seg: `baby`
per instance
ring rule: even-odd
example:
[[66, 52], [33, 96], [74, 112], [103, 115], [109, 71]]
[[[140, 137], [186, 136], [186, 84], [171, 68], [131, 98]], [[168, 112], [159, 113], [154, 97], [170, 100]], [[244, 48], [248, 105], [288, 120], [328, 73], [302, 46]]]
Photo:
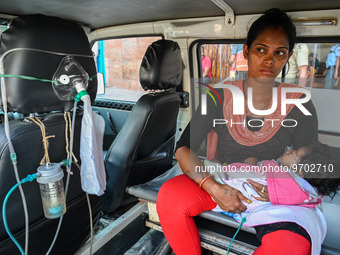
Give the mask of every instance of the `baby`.
[[[322, 212], [321, 203], [322, 196], [326, 195], [332, 197], [336, 194], [340, 186], [340, 178], [338, 178], [340, 173], [340, 164], [338, 160], [333, 157], [329, 147], [320, 143], [314, 143], [309, 146], [303, 147], [296, 150], [289, 149], [277, 160], [267, 160], [259, 161], [254, 157], [246, 159], [245, 163], [235, 163], [222, 167], [223, 171], [210, 172], [214, 176], [216, 181], [227, 184], [238, 190], [252, 201], [250, 204], [244, 204], [248, 208], [240, 214], [225, 212], [217, 204], [213, 211], [228, 215], [245, 226], [252, 227], [281, 222], [292, 222], [305, 229], [309, 236], [311, 241], [312, 247], [319, 247], [324, 239], [327, 227], [325, 219]], [[213, 162], [205, 162], [208, 164], [213, 164]], [[236, 169], [240, 171], [233, 171]]]
[[[315, 188], [320, 195], [333, 197], [340, 188], [340, 165], [339, 160], [332, 156], [331, 150], [329, 146], [319, 142], [315, 142], [308, 146], [301, 147], [296, 150], [288, 147], [283, 155], [276, 161], [278, 165], [289, 169], [293, 172], [304, 178], [310, 184]], [[263, 161], [259, 161], [256, 157], [250, 157], [245, 160], [244, 163], [254, 165], [262, 166]], [[250, 181], [254, 187], [254, 182]]]
[[[277, 160], [267, 160], [259, 161], [253, 157], [245, 159], [245, 163], [235, 163], [222, 167], [223, 171], [210, 171], [214, 176], [216, 181], [227, 184], [240, 191], [254, 203], [246, 204], [247, 208], [246, 213], [251, 211], [265, 202], [273, 204], [306, 206], [313, 208], [321, 202], [322, 196], [328, 196], [333, 197], [340, 188], [340, 179], [335, 177], [340, 174], [340, 164], [338, 160], [333, 157], [329, 146], [317, 142], [305, 147], [301, 147], [296, 150], [289, 149]], [[211, 166], [216, 165], [216, 163], [209, 161], [205, 161], [205, 165], [210, 166], [210, 170], [212, 170]], [[214, 211], [221, 211], [218, 207]]]

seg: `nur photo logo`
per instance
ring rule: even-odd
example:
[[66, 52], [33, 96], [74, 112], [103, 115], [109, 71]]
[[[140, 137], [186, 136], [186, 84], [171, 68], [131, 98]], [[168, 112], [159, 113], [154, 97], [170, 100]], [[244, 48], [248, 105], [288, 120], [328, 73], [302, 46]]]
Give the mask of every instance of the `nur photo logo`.
[[[210, 91], [212, 91], [215, 95], [219, 101], [219, 102], [222, 108], [223, 106], [223, 104], [221, 99], [216, 90], [211, 86], [207, 84], [202, 82], [197, 82], [201, 85], [204, 86], [204, 87], [197, 87], [202, 91], [206, 93], [201, 93], [201, 99], [203, 104], [204, 101], [204, 107], [202, 103], [202, 106], [201, 111], [202, 115], [206, 115], [207, 113], [207, 106], [206, 108], [207, 100], [207, 95], [209, 95], [213, 101], [216, 107], [217, 107], [217, 103], [214, 96], [213, 95]], [[202, 112], [203, 110], [204, 112], [204, 113]]]
[[[245, 99], [243, 91], [238, 87], [232, 84], [228, 84], [220, 83], [215, 85], [214, 88], [207, 84], [200, 82], [198, 83], [206, 87], [206, 88], [200, 88], [201, 92], [201, 115], [207, 115], [207, 94], [211, 97], [216, 107], [217, 105], [216, 100], [212, 93], [214, 93], [216, 97], [219, 101], [222, 107], [223, 107], [222, 101], [216, 90], [217, 89], [227, 89], [231, 92], [233, 101], [233, 115], [243, 115], [245, 112]], [[287, 115], [286, 106], [292, 104], [299, 108], [301, 112], [305, 115], [312, 115], [306, 108], [303, 104], [307, 102], [311, 99], [311, 94], [309, 90], [301, 87], [282, 87], [281, 90], [280, 100], [281, 102], [281, 115]], [[253, 105], [253, 92], [251, 87], [248, 87], [247, 92], [247, 102], [248, 108], [251, 113], [255, 115], [264, 116], [272, 114], [277, 109], [278, 105], [278, 88], [273, 86], [272, 91], [272, 103], [270, 109], [260, 110], [256, 109]], [[296, 98], [288, 98], [288, 93], [300, 93], [305, 95], [304, 97]], [[207, 87], [210, 91], [206, 89]]]

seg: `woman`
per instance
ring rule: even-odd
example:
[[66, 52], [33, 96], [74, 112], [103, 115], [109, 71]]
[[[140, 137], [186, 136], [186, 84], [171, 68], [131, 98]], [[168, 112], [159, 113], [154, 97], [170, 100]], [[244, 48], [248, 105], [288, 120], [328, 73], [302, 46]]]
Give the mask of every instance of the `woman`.
[[[240, 213], [246, 210], [246, 204], [250, 202], [241, 192], [225, 184], [219, 184], [212, 178], [207, 178], [207, 174], [195, 170], [203, 164], [195, 152], [212, 128], [213, 119], [229, 119], [234, 117], [239, 122], [255, 119], [265, 122], [263, 127], [252, 125], [216, 125], [213, 129], [218, 134], [217, 159], [222, 162], [242, 162], [249, 157], [256, 157], [260, 160], [268, 158], [277, 158], [284, 153], [285, 147], [292, 145], [296, 148], [306, 145], [312, 140], [317, 140], [317, 119], [314, 107], [310, 101], [304, 105], [312, 116], [305, 116], [295, 105], [289, 105], [286, 116], [280, 116], [280, 104], [275, 112], [267, 116], [254, 115], [250, 111], [246, 101], [246, 111], [244, 115], [232, 116], [230, 92], [223, 90], [224, 101], [223, 110], [208, 101], [207, 109], [208, 115], [200, 115], [200, 108], [195, 114], [177, 144], [175, 155], [184, 174], [168, 181], [162, 186], [157, 199], [157, 208], [164, 233], [170, 244], [176, 254], [201, 254], [199, 235], [192, 217], [204, 211], [214, 209], [217, 205], [226, 212]], [[254, 22], [249, 31], [244, 49], [244, 56], [248, 61], [248, 78], [243, 82], [237, 82], [233, 84], [244, 91], [246, 99], [248, 95], [247, 88], [252, 87], [253, 105], [255, 109], [263, 110], [271, 107], [273, 87], [278, 87], [278, 96], [281, 88], [289, 85], [275, 83], [275, 79], [291, 56], [296, 35], [295, 28], [287, 14], [277, 9], [271, 9]], [[311, 254], [311, 239], [306, 230], [296, 223], [286, 222], [274, 223], [265, 221], [256, 225], [257, 236], [262, 244], [254, 254]], [[282, 121], [270, 122], [265, 120], [273, 117], [282, 120], [292, 119], [296, 121], [297, 126], [285, 127], [281, 125]], [[265, 195], [266, 189], [262, 189], [258, 195]], [[301, 97], [301, 94], [294, 94], [293, 97]]]

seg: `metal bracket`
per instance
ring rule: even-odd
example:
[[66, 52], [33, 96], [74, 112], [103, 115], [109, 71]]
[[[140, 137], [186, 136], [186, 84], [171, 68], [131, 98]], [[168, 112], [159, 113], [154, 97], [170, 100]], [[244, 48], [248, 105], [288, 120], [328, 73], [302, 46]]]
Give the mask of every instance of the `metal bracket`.
[[235, 17], [233, 9], [227, 4], [222, 0], [211, 0], [212, 2], [225, 12], [225, 25], [228, 27], [232, 27], [234, 25], [234, 21]]

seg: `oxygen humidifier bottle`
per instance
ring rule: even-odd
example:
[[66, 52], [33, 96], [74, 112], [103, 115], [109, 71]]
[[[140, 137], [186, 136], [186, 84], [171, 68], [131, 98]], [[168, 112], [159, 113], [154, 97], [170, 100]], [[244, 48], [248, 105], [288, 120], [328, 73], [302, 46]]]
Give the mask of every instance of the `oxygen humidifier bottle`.
[[46, 165], [40, 166], [37, 170], [41, 175], [37, 178], [37, 182], [39, 183], [44, 213], [45, 217], [51, 219], [57, 218], [63, 215], [66, 211], [65, 195], [64, 191], [63, 182], [63, 178], [64, 174], [62, 169], [58, 163], [47, 163]]

